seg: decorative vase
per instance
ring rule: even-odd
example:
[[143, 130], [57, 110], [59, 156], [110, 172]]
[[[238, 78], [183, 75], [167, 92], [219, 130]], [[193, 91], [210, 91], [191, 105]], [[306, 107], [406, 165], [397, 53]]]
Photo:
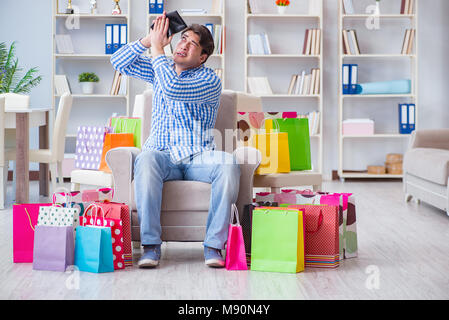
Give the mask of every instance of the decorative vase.
[[81, 86], [83, 94], [93, 94], [94, 90], [94, 82], [81, 82]]
[[287, 6], [277, 6], [278, 13], [281, 14], [285, 14], [287, 9]]

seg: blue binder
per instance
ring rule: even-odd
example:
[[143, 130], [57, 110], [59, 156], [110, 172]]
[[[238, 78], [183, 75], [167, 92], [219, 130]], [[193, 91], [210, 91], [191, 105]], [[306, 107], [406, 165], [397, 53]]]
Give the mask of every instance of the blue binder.
[[398, 105], [399, 123], [399, 133], [402, 134], [409, 134], [408, 115], [408, 105], [406, 104], [400, 104]]
[[408, 104], [408, 132], [411, 133], [415, 130], [415, 121], [416, 123], [415, 110], [416, 108], [415, 104]]
[[350, 64], [351, 71], [350, 74], [350, 86], [349, 93], [352, 94], [357, 94], [358, 73], [358, 65], [356, 64]]
[[127, 36], [127, 32], [128, 28], [127, 24], [120, 24], [120, 41], [119, 48], [120, 48], [126, 45], [128, 41]]
[[106, 24], [105, 27], [105, 54], [112, 54], [113, 52], [113, 41], [112, 43], [113, 35], [113, 31], [112, 24]]
[[350, 94], [350, 90], [351, 72], [351, 65], [349, 64], [343, 64], [342, 69], [342, 80], [343, 86], [342, 91], [343, 89], [343, 94]]
[[120, 43], [120, 25], [118, 24], [113, 24], [112, 27], [113, 30], [112, 35], [113, 53], [114, 53], [119, 49]]
[[158, 14], [162, 14], [164, 10], [164, 0], [155, 0], [158, 2], [156, 3], [157, 5], [156, 13]]
[[156, 14], [157, 12], [156, 4], [156, 0], [149, 0], [149, 13], [152, 14]]

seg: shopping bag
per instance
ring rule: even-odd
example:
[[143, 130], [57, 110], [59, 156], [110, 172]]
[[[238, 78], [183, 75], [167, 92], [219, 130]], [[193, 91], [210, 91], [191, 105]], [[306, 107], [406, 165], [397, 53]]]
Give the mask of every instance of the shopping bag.
[[13, 204], [13, 263], [29, 263], [33, 262], [34, 235], [35, 231], [35, 227], [37, 224], [39, 212], [39, 208], [42, 206], [51, 206], [51, 203], [38, 203], [34, 204]]
[[111, 173], [112, 172], [106, 163], [105, 157], [108, 151], [115, 148], [122, 147], [134, 147], [134, 141], [133, 134], [129, 133], [108, 133], [105, 135], [103, 147], [101, 155], [101, 160], [99, 170]]
[[252, 215], [254, 208], [262, 206], [273, 207], [277, 207], [279, 203], [271, 202], [259, 202], [255, 203], [244, 205], [241, 224], [246, 254], [246, 262], [249, 267], [251, 260], [251, 242], [252, 220]]
[[110, 120], [110, 126], [114, 128], [114, 133], [132, 133], [134, 141], [134, 146], [141, 149], [141, 118], [131, 117], [112, 117]]
[[109, 218], [99, 219], [97, 212], [95, 215], [89, 214], [94, 210], [100, 210], [100, 216], [103, 216], [102, 212], [102, 208], [95, 204], [91, 204], [90, 206], [86, 208], [86, 212], [84, 214], [80, 219], [82, 224], [86, 226], [86, 225], [110, 227], [111, 229], [112, 242], [113, 254], [114, 270], [124, 269], [125, 267], [124, 257], [123, 250], [123, 232], [122, 223], [120, 219], [115, 219]]
[[[71, 202], [69, 207], [78, 209], [80, 217], [88, 206], [96, 201], [113, 201], [114, 189], [112, 188], [101, 188], [97, 189], [67, 192], [71, 198]], [[59, 204], [67, 208], [66, 201], [66, 192], [55, 192], [53, 195], [53, 205]]]
[[42, 206], [39, 208], [38, 225], [47, 226], [72, 226], [74, 231], [76, 231], [76, 229], [79, 225], [79, 209], [70, 207], [72, 202], [71, 197], [69, 193], [65, 193], [65, 200], [64, 202], [66, 206], [64, 207], [58, 204], [50, 206]]
[[288, 142], [288, 134], [285, 132], [279, 132], [279, 129], [266, 131], [265, 133], [261, 133], [261, 130], [251, 138], [251, 142], [252, 146], [260, 151], [262, 155], [262, 159], [260, 164], [256, 171], [257, 174], [261, 175], [271, 173], [286, 173], [290, 172], [290, 160]]
[[100, 166], [103, 148], [104, 144], [105, 134], [113, 132], [113, 130], [111, 127], [99, 126], [79, 126], [77, 132], [76, 146], [75, 163], [75, 167], [81, 169], [95, 170], [99, 170]]
[[288, 203], [289, 204], [296, 204], [296, 190], [291, 190], [287, 191], [281, 190], [281, 192], [279, 193], [262, 192], [256, 193], [256, 202], [276, 202], [280, 204]]
[[284, 118], [282, 119], [274, 119], [270, 121], [266, 121], [266, 128], [269, 129], [273, 121], [278, 124], [280, 132], [284, 132], [288, 133], [288, 141], [290, 164], [291, 171], [312, 170], [311, 159], [310, 140], [308, 122], [308, 118]]
[[102, 208], [106, 218], [117, 219], [122, 222], [123, 238], [123, 251], [125, 267], [132, 266], [132, 253], [131, 230], [131, 223], [130, 210], [128, 205], [122, 203], [112, 202], [95, 202], [95, 204]]
[[289, 205], [288, 208], [292, 208], [304, 211], [305, 231], [305, 267], [335, 268], [339, 266], [339, 226], [338, 221], [339, 217], [338, 206], [328, 205]]
[[35, 229], [33, 262], [33, 269], [36, 270], [65, 271], [67, 267], [74, 264], [74, 231], [72, 226], [51, 226], [37, 225]]
[[296, 273], [304, 270], [304, 237], [303, 214], [301, 210], [281, 208], [271, 208], [263, 207], [254, 209], [253, 212], [251, 263], [251, 270]]
[[[242, 230], [242, 226], [240, 225], [239, 216], [237, 208], [233, 203], [231, 211], [231, 219], [228, 231], [228, 236], [227, 240], [226, 251], [225, 266], [227, 270], [247, 270], [246, 258], [245, 249]], [[236, 220], [236, 224], [234, 224], [234, 217]]]
[[87, 219], [83, 215], [83, 222], [78, 228], [76, 234], [75, 247], [74, 262], [80, 271], [96, 273], [113, 272], [114, 270], [111, 227], [104, 227], [104, 220], [103, 216], [95, 216], [94, 221], [98, 220], [97, 218], [101, 220], [100, 225], [84, 225]]

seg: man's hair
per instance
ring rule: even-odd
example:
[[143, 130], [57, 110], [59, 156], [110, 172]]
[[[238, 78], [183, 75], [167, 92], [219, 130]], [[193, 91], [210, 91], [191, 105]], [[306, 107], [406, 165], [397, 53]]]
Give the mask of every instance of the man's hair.
[[199, 36], [199, 43], [202, 49], [201, 55], [202, 54], [207, 54], [206, 60], [202, 63], [204, 63], [207, 61], [208, 57], [213, 54], [215, 48], [214, 44], [214, 40], [211, 33], [208, 28], [202, 25], [196, 24], [192, 24], [182, 31], [181, 36], [188, 31], [192, 31], [193, 32], [197, 35]]

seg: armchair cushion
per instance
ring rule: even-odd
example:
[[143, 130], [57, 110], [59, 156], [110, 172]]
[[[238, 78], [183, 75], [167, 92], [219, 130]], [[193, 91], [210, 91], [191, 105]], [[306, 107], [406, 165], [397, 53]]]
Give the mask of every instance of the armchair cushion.
[[429, 148], [415, 148], [408, 150], [404, 157], [404, 172], [441, 185], [447, 185], [449, 174], [449, 150]]

